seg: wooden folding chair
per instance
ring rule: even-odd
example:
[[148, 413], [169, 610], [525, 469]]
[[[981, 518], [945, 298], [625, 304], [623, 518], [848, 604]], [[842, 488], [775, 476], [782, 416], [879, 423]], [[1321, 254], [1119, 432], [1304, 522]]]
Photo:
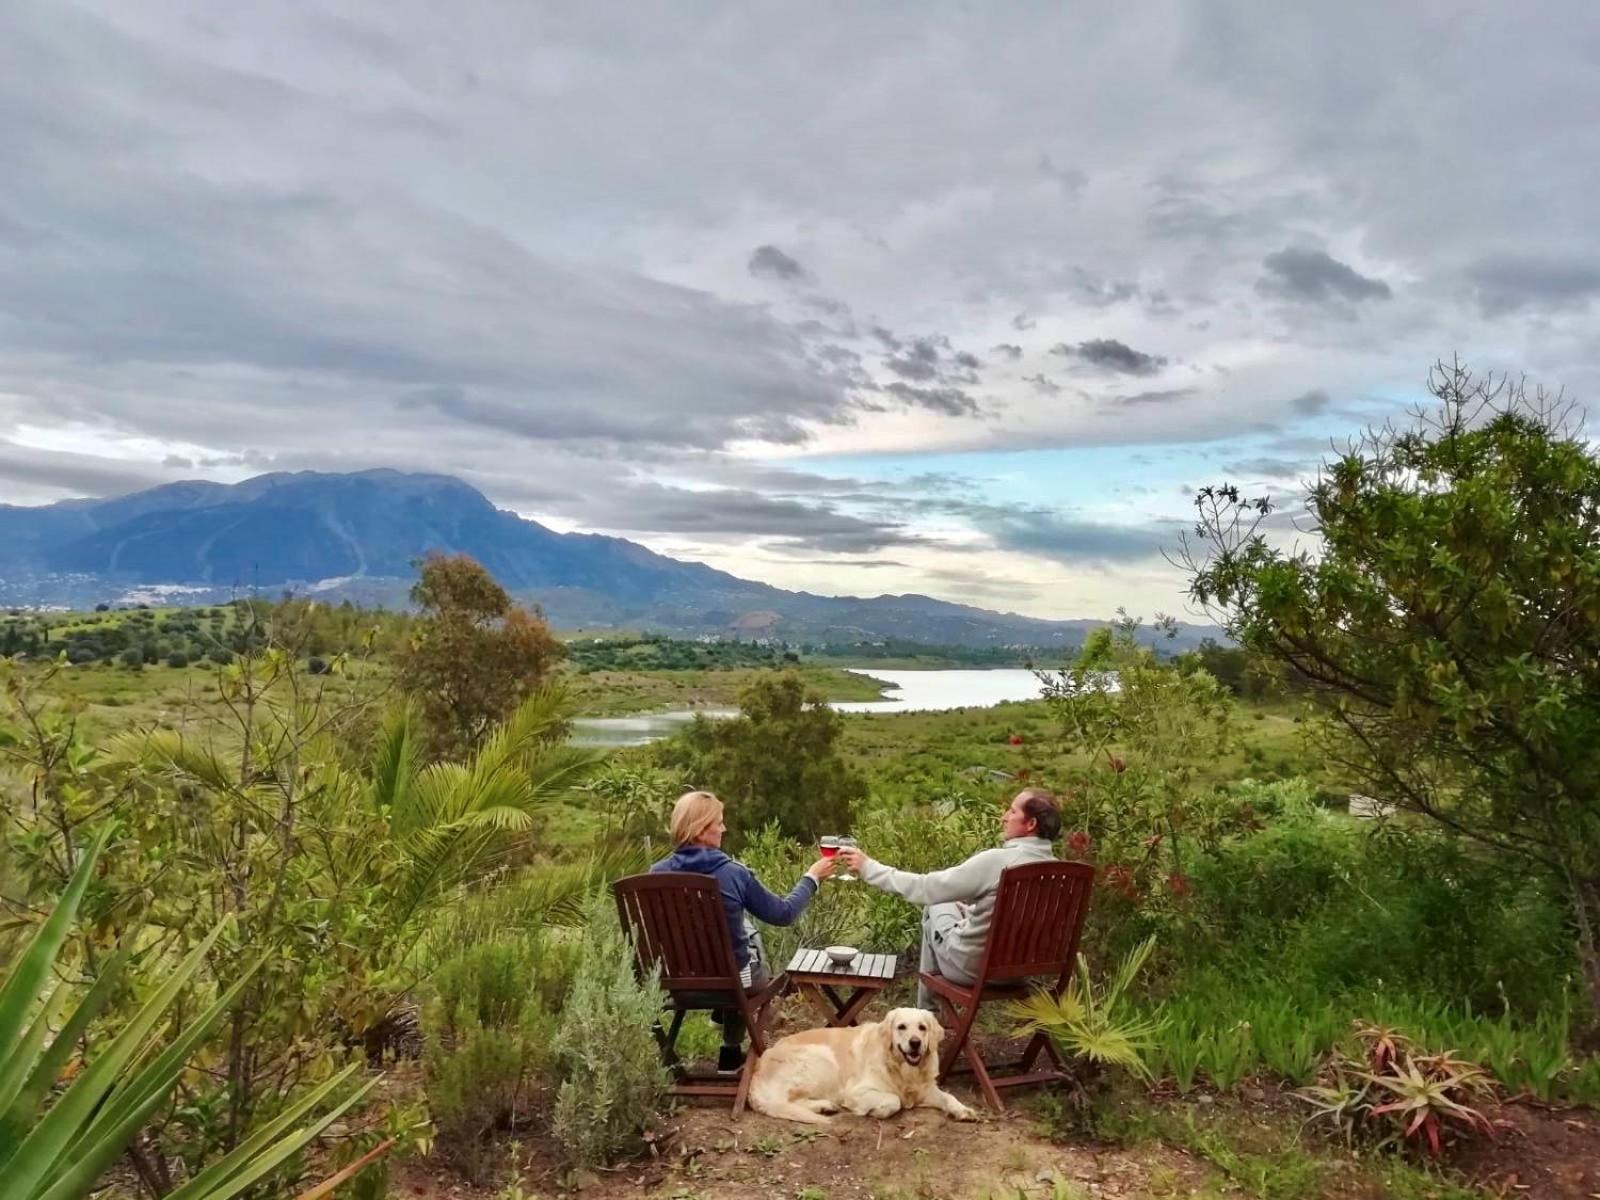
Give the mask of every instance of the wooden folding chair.
[[[643, 979], [659, 965], [661, 987], [666, 991], [673, 1015], [669, 1031], [663, 1031], [658, 1021], [654, 1028], [664, 1062], [674, 1073], [673, 1095], [732, 1099], [735, 1118], [743, 1111], [756, 1062], [767, 1047], [765, 1020], [770, 1002], [780, 993], [788, 977], [782, 972], [751, 995], [743, 988], [717, 883], [709, 876], [693, 873], [663, 872], [630, 876], [612, 884], [622, 925], [635, 949], [636, 967]], [[691, 1072], [679, 1057], [674, 1045], [688, 1012], [736, 1008], [744, 1018], [752, 1048], [737, 1079], [711, 1074]]]
[[[999, 1090], [1069, 1078], [1054, 1045], [1043, 1032], [1034, 1034], [1018, 1063], [990, 1071], [970, 1039], [977, 1012], [986, 1001], [1023, 999], [1029, 979], [1055, 976], [1049, 994], [1059, 997], [1071, 978], [1095, 872], [1091, 866], [1082, 863], [1040, 862], [1009, 867], [1002, 872], [989, 935], [974, 983], [957, 984], [936, 973], [924, 972], [919, 975], [939, 1000], [942, 1022], [954, 1031], [954, 1041], [942, 1055], [941, 1083], [957, 1070], [971, 1070], [987, 1102], [998, 1111], [1004, 1109]], [[1051, 1066], [1033, 1069], [1041, 1053], [1048, 1058]]]

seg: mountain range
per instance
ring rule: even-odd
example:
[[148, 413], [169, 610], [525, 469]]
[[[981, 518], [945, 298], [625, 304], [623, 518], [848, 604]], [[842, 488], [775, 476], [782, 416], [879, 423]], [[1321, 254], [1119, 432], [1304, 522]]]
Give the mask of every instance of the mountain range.
[[[231, 485], [197, 481], [170, 484], [111, 499], [76, 499], [38, 507], [0, 505], [0, 604], [86, 606], [100, 602], [212, 603], [252, 591], [301, 593], [395, 606], [404, 604], [419, 558], [432, 551], [470, 554], [521, 600], [538, 603], [556, 627], [616, 627], [679, 633], [843, 641], [900, 638], [947, 645], [1074, 645], [1101, 620], [1049, 621], [953, 603], [915, 594], [854, 598], [789, 591], [662, 555], [622, 538], [555, 531], [502, 509], [462, 480], [442, 475], [372, 470], [345, 474], [307, 472], [267, 474]], [[1174, 649], [1220, 634], [1214, 627], [1185, 625]]]

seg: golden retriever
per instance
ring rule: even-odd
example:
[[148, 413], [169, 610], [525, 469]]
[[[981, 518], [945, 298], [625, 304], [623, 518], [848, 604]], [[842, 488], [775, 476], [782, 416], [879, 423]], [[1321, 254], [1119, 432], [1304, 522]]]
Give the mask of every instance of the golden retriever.
[[937, 1086], [942, 1028], [931, 1012], [915, 1008], [902, 1008], [891, 1011], [881, 1022], [852, 1027], [809, 1030], [780, 1039], [758, 1060], [748, 1100], [752, 1109], [770, 1116], [822, 1126], [832, 1123], [826, 1114], [843, 1110], [862, 1116], [888, 1118], [906, 1107], [936, 1107], [957, 1120], [976, 1120], [975, 1112]]

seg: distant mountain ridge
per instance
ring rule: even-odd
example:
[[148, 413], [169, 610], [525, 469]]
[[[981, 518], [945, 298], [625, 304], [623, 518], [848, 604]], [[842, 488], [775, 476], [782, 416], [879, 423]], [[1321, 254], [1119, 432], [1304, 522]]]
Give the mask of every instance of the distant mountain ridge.
[[[285, 588], [371, 603], [404, 604], [418, 558], [431, 551], [471, 554], [518, 598], [539, 603], [556, 626], [645, 628], [673, 632], [843, 640], [893, 637], [947, 644], [1073, 645], [1103, 621], [1048, 621], [920, 596], [832, 597], [789, 591], [655, 553], [626, 539], [590, 534], [562, 534], [494, 506], [483, 494], [455, 477], [380, 469], [344, 474], [309, 472], [267, 474], [233, 485], [197, 481], [174, 483], [107, 500], [70, 500], [43, 507], [0, 506], [0, 603], [82, 605], [164, 590], [192, 602], [211, 602], [258, 589], [272, 592]], [[1184, 625], [1177, 645], [1193, 645], [1216, 629]]]

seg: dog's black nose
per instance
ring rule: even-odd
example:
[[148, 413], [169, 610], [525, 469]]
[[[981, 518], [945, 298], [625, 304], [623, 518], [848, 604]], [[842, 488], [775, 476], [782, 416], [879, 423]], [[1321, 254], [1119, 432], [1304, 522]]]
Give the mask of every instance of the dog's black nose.
[[913, 1052], [917, 1052], [921, 1050], [922, 1043], [921, 1039], [915, 1038], [911, 1038], [908, 1043], [909, 1050]]

